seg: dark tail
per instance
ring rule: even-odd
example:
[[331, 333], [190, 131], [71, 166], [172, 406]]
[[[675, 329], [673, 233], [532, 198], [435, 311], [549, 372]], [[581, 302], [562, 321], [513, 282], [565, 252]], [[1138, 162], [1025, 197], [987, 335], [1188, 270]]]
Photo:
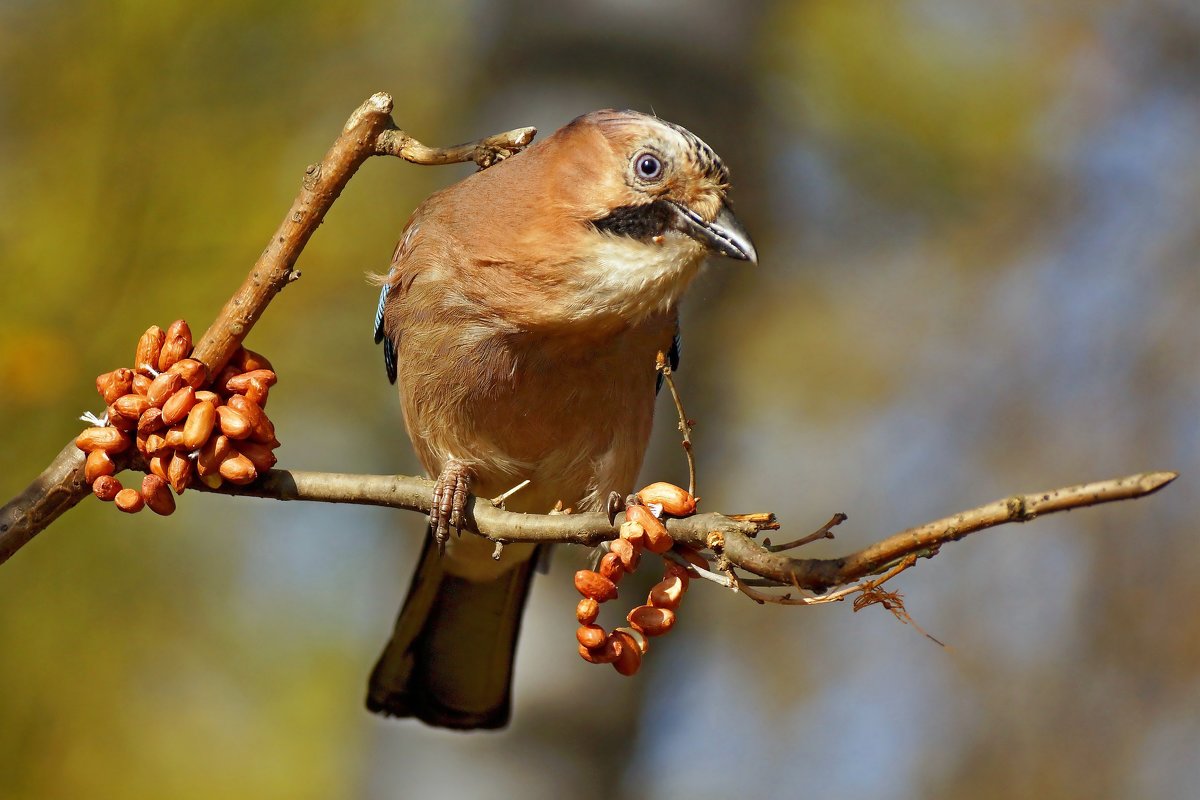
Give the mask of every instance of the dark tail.
[[462, 730], [502, 728], [508, 723], [511, 709], [512, 670], [518, 633], [536, 558], [528, 559], [495, 581], [478, 584], [444, 573], [440, 556], [428, 537], [393, 634], [370, 677], [366, 705], [371, 712], [400, 717], [414, 716], [430, 725]]

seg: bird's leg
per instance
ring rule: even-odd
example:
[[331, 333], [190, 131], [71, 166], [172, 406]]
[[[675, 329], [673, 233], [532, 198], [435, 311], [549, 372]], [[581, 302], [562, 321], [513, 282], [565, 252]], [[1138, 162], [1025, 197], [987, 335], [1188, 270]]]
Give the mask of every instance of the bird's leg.
[[466, 503], [469, 497], [472, 476], [469, 468], [461, 461], [452, 458], [446, 462], [435, 484], [429, 518], [430, 528], [440, 551], [444, 550], [451, 526], [461, 532]]

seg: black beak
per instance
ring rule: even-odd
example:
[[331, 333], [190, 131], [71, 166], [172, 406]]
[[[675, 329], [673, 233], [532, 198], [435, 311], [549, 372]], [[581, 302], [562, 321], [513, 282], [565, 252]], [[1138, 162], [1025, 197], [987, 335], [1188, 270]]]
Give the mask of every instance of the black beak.
[[676, 220], [680, 230], [698, 241], [714, 252], [734, 259], [748, 261], [753, 264], [757, 264], [757, 253], [748, 233], [727, 204], [723, 203], [716, 217], [710, 222], [705, 222], [698, 214], [679, 204], [671, 203], [676, 212]]

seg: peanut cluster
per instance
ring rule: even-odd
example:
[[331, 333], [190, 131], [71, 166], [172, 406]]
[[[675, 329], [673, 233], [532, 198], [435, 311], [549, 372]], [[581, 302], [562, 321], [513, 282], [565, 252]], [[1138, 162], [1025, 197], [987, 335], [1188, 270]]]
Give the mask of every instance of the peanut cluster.
[[[674, 543], [658, 513], [679, 517], [695, 514], [696, 500], [686, 490], [668, 483], [653, 483], [636, 494], [637, 503], [627, 506], [619, 538], [609, 543], [609, 551], [601, 558], [597, 570], [581, 570], [575, 573], [573, 584], [583, 597], [577, 606], [579, 654], [585, 661], [596, 664], [611, 663], [620, 674], [628, 676], [637, 672], [648, 649], [648, 639], [668, 632], [675, 625], [676, 613], [691, 576], [689, 568], [665, 557], [663, 579], [651, 589], [646, 604], [635, 607], [626, 615], [630, 628], [618, 627], [609, 633], [596, 623], [600, 604], [618, 597], [618, 583], [625, 574], [634, 572], [639, 565], [643, 549], [661, 555], [672, 549]], [[684, 558], [698, 565], [707, 565], [699, 554], [684, 548], [675, 548]]]
[[[205, 365], [192, 357], [192, 334], [186, 322], [178, 319], [165, 330], [153, 325], [139, 338], [133, 368], [120, 368], [96, 377], [96, 388], [107, 405], [104, 424], [88, 428], [76, 438], [76, 446], [88, 454], [84, 474], [99, 499], [114, 502], [118, 509], [132, 514], [147, 506], [160, 515], [172, 514], [176, 505], [168, 487], [180, 495], [196, 478], [215, 489], [226, 481], [239, 486], [250, 483], [277, 462], [273, 450], [280, 444], [264, 408], [277, 377], [266, 357], [241, 347], [214, 381]], [[150, 473], [143, 479], [141, 488], [123, 487], [114, 474], [117, 468], [112, 456], [126, 451], [133, 445], [146, 460]]]

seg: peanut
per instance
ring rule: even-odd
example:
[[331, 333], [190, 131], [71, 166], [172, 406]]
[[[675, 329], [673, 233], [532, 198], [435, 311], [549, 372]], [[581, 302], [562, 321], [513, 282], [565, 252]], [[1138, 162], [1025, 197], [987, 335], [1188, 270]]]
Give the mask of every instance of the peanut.
[[642, 652], [636, 640], [629, 633], [619, 630], [610, 634], [610, 638], [618, 640], [620, 644], [617, 657], [612, 663], [617, 672], [625, 676], [630, 676], [636, 673], [640, 667], [642, 658]]
[[148, 407], [138, 420], [137, 428], [137, 432], [144, 435], [162, 430], [166, 426], [162, 419], [162, 410], [154, 407]]
[[207, 382], [207, 369], [203, 363], [191, 358], [183, 358], [170, 366], [168, 371], [178, 374], [182, 377], [186, 384], [198, 390]]
[[120, 368], [111, 372], [105, 373], [96, 378], [96, 388], [106, 404], [112, 404], [120, 397], [132, 391], [134, 372], [127, 368]]
[[165, 481], [160, 477], [154, 474], [149, 474], [144, 477], [142, 485], [141, 494], [146, 505], [157, 514], [165, 516], [172, 514], [176, 507], [175, 501], [169, 490]]
[[237, 443], [237, 449], [253, 463], [259, 475], [269, 470], [277, 463], [277, 459], [271, 449], [270, 445], [252, 441], [242, 441]]
[[75, 444], [79, 449], [89, 453], [95, 450], [103, 450], [111, 455], [122, 452], [128, 448], [131, 440], [122, 431], [110, 426], [104, 427], [88, 427], [76, 437]]
[[664, 559], [664, 579], [677, 578], [681, 581], [683, 591], [687, 591], [691, 576], [689, 568], [670, 559]]
[[585, 661], [595, 664], [613, 663], [618, 657], [622, 646], [620, 641], [610, 637], [605, 640], [602, 647], [590, 650], [582, 645], [579, 646], [579, 654]]
[[178, 449], [183, 448], [183, 424], [177, 424], [167, 429], [165, 435], [165, 446], [172, 449]]
[[100, 476], [112, 476], [115, 472], [115, 465], [108, 453], [103, 450], [94, 450], [88, 453], [85, 464], [85, 480], [92, 485]]
[[577, 630], [577, 639], [580, 645], [591, 651], [600, 647], [605, 643], [606, 637], [606, 633], [603, 628], [595, 625], [582, 625]]
[[657, 554], [661, 554], [671, 549], [674, 543], [663, 523], [644, 505], [631, 505], [626, 508], [626, 519], [640, 524], [645, 532], [646, 544], [647, 549]]
[[635, 521], [627, 519], [620, 527], [620, 538], [629, 542], [634, 548], [639, 550], [645, 546], [645, 530], [641, 524]]
[[118, 412], [115, 406], [109, 406], [106, 410], [108, 422], [109, 425], [125, 433], [131, 433], [136, 427], [136, 419], [131, 420]]
[[160, 353], [167, 334], [159, 327], [155, 325], [147, 329], [140, 338], [136, 348], [134, 364], [134, 370], [144, 376], [151, 377], [159, 361]]
[[581, 625], [591, 625], [597, 619], [599, 611], [599, 603], [594, 598], [584, 597], [579, 602], [576, 609], [577, 619]]
[[167, 329], [157, 362], [158, 371], [166, 371], [190, 353], [192, 348], [192, 335], [189, 327], [183, 319], [174, 321]]
[[216, 415], [216, 409], [210, 401], [194, 404], [189, 411], [183, 428], [182, 443], [186, 449], [191, 450], [198, 448], [208, 440], [213, 432]]
[[636, 493], [643, 504], [657, 504], [662, 506], [664, 512], [672, 516], [681, 517], [692, 515], [696, 510], [696, 499], [686, 490], [673, 484], [665, 482], [658, 482], [648, 485]]
[[[629, 539], [623, 538], [619, 538], [608, 543], [610, 552], [617, 554], [625, 571], [629, 573], [635, 572], [640, 561], [640, 555], [641, 547], [634, 545]], [[635, 525], [638, 523], [625, 523]]]
[[138, 450], [145, 456], [150, 457], [161, 455], [166, 448], [167, 444], [165, 436], [159, 433], [151, 433], [144, 436], [138, 435]]
[[230, 454], [221, 461], [218, 470], [221, 477], [236, 485], [245, 485], [254, 481], [257, 477], [257, 471], [252, 462], [245, 456], [239, 453], [235, 449], [231, 448]]
[[176, 494], [182, 494], [192, 481], [193, 475], [192, 465], [187, 456], [177, 451], [172, 456], [167, 466], [167, 481]]
[[678, 576], [671, 576], [652, 587], [648, 597], [648, 603], [655, 608], [672, 610], [677, 609], [687, 586], [682, 582]]
[[174, 425], [187, 417], [189, 412], [196, 403], [195, 394], [195, 389], [188, 385], [183, 385], [164, 402], [161, 409], [163, 422], [168, 425]]
[[607, 578], [615, 583], [619, 582], [625, 571], [622, 565], [620, 557], [617, 553], [607, 552], [601, 559], [599, 565], [599, 572], [603, 577]]
[[103, 501], [112, 501], [122, 489], [120, 481], [114, 477], [102, 475], [95, 480], [92, 485], [92, 490], [96, 497]]
[[225, 435], [216, 435], [209, 438], [200, 449], [198, 455], [196, 463], [198, 474], [202, 477], [215, 476], [219, 473], [220, 464], [229, 454], [231, 450], [230, 440]]
[[162, 408], [165, 402], [184, 385], [183, 378], [177, 373], [163, 372], [152, 380], [146, 392], [146, 397], [152, 406]]
[[247, 398], [243, 395], [235, 394], [229, 397], [228, 405], [243, 416], [252, 428], [257, 428], [262, 422], [262, 418], [265, 416], [260, 406]]
[[216, 408], [219, 419], [221, 432], [232, 439], [239, 440], [247, 438], [251, 435], [253, 428], [245, 416], [231, 406], [223, 405]]
[[674, 626], [676, 617], [674, 611], [665, 608], [643, 605], [635, 608], [628, 614], [627, 619], [632, 627], [649, 637], [665, 634]]
[[115, 504], [119, 510], [128, 513], [137, 513], [144, 507], [144, 500], [138, 490], [133, 488], [122, 488], [116, 495], [114, 499]]
[[585, 597], [589, 597], [601, 603], [614, 599], [618, 596], [617, 586], [613, 581], [596, 572], [589, 570], [580, 570], [575, 573], [574, 580], [575, 588]]
[[228, 379], [224, 385], [228, 392], [242, 394], [246, 394], [248, 388], [256, 384], [264, 390], [277, 383], [277, 374], [271, 369], [257, 369], [238, 374]]
[[156, 475], [164, 481], [168, 481], [167, 467], [169, 462], [169, 458], [159, 455], [148, 458], [148, 466], [152, 474]]
[[235, 353], [232, 361], [241, 371], [246, 372], [262, 369], [269, 370], [273, 370], [272, 365], [266, 357], [256, 352], [244, 347], [240, 347]]

